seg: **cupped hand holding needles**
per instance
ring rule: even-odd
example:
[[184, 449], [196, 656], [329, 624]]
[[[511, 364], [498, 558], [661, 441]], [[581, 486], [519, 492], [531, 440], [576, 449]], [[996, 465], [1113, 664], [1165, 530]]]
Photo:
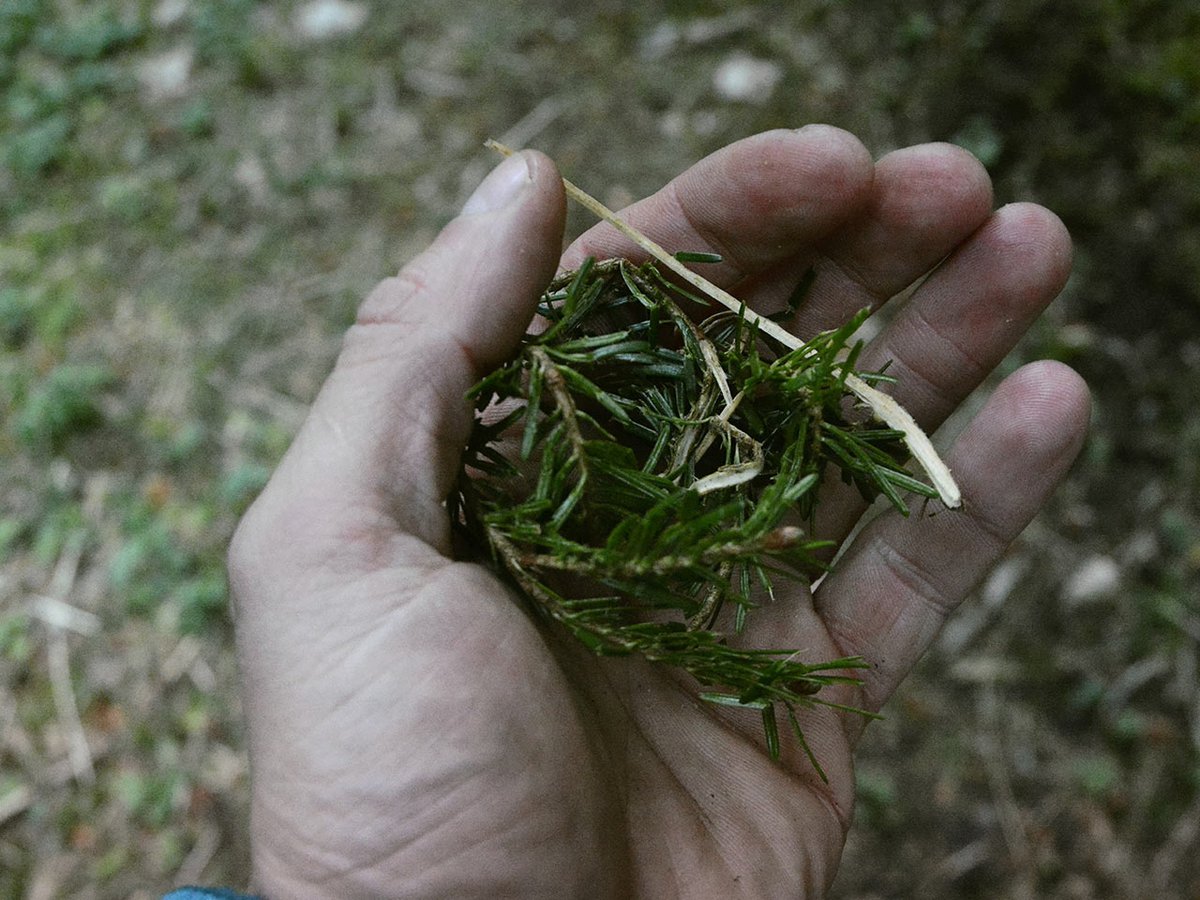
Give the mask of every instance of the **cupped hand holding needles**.
[[[645, 251], [609, 223], [600, 223], [559, 255], [565, 212], [562, 180], [550, 159], [527, 150], [501, 162], [429, 248], [365, 299], [335, 367], [289, 452], [234, 536], [230, 567], [252, 768], [252, 847], [256, 885], [270, 896], [820, 896], [834, 877], [853, 807], [852, 754], [867, 720], [830, 705], [796, 711], [808, 748], [785, 732], [770, 749], [760, 721], [700, 700], [681, 679], [640, 658], [599, 658], [534, 617], [489, 568], [454, 556], [447, 505], [474, 420], [468, 390], [513, 354], [555, 269], [577, 269], [587, 258], [645, 260]], [[619, 216], [662, 247], [720, 254], [704, 276], [755, 311], [782, 310], [803, 278], [806, 296], [784, 328], [805, 339], [904, 293], [903, 305], [862, 351], [856, 366], [896, 376], [891, 396], [929, 433], [993, 370], [1067, 280], [1071, 241], [1055, 215], [1030, 203], [993, 209], [989, 177], [968, 153], [946, 145], [913, 146], [873, 161], [858, 139], [832, 127], [760, 134], [719, 150]], [[1061, 480], [1082, 442], [1090, 411], [1086, 387], [1066, 366], [1040, 361], [1005, 378], [945, 457], [965, 501], [963, 510], [932, 516], [883, 513], [860, 530], [814, 593], [800, 583], [776, 585], [776, 600], [753, 611], [740, 638], [752, 646], [794, 647], [814, 661], [862, 657], [857, 683], [823, 688], [838, 705], [879, 711], [955, 607], [992, 566]], [[866, 509], [858, 490], [828, 478], [806, 526], [813, 538], [842, 544]]]

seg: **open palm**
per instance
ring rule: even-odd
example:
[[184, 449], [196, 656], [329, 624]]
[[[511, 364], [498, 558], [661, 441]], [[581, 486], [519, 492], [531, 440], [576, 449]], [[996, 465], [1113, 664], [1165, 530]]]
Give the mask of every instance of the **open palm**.
[[[801, 722], [829, 783], [786, 740], [781, 761], [767, 757], [755, 716], [722, 715], [697, 700], [688, 686], [638, 660], [599, 660], [533, 622], [507, 588], [481, 566], [454, 560], [444, 504], [471, 421], [465, 390], [512, 351], [559, 259], [564, 211], [559, 176], [547, 158], [527, 152], [502, 163], [431, 247], [366, 299], [335, 368], [288, 455], [239, 528], [229, 555], [253, 775], [252, 833], [256, 886], [271, 896], [820, 897], [834, 877], [853, 805], [852, 753], [864, 722], [824, 709], [806, 712]], [[898, 398], [926, 428], [936, 427], [1002, 358], [1064, 282], [1070, 265], [1069, 237], [1052, 213], [1025, 203], [993, 211], [988, 176], [967, 153], [941, 144], [906, 149], [873, 162], [858, 140], [835, 128], [813, 127], [757, 135], [714, 154], [623, 215], [667, 248], [717, 251], [725, 260], [710, 277], [761, 311], [779, 310], [808, 270], [816, 274], [793, 328], [802, 335], [833, 326], [864, 306], [877, 306], [924, 278], [863, 354], [863, 368], [890, 362]], [[1001, 385], [947, 455], [968, 503], [963, 512], [876, 519], [862, 530], [814, 595], [798, 590], [752, 615], [747, 642], [799, 648], [810, 661], [860, 654], [870, 663], [862, 688], [839, 698], [875, 710], [885, 702], [954, 607], [991, 566], [1060, 479], [1078, 448], [1087, 419], [1087, 391], [1070, 369], [1040, 362], [1015, 372]], [[831, 484], [817, 513], [820, 536], [843, 541], [864, 510], [856, 495]], [[570, 247], [560, 264], [638, 252], [608, 226], [598, 226]]]

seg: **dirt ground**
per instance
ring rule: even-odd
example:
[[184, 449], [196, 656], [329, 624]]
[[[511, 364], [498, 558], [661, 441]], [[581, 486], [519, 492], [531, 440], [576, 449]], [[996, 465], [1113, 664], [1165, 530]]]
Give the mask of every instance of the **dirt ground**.
[[835, 898], [1188, 898], [1200, 896], [1200, 266], [1200, 6], [1175, 0], [985, 0], [882, 4], [851, 0], [536, 3], [197, 0], [4, 0], [0, 5], [0, 857], [0, 897], [152, 897], [181, 882], [245, 885], [247, 781], [223, 575], [223, 551], [236, 521], [282, 454], [328, 369], [359, 297], [426, 244], [492, 164], [484, 138], [546, 150], [571, 177], [616, 207], [654, 189], [705, 153], [755, 131], [822, 120], [855, 131], [876, 154], [919, 141], [949, 140], [971, 149], [993, 173], [998, 203], [1030, 198], [1059, 212], [1077, 240], [1077, 268], [1065, 292], [996, 376], [1034, 358], [1055, 357], [1079, 368], [1096, 393], [1093, 433], [1067, 484], [955, 618], [864, 743], [858, 774], [861, 799]]

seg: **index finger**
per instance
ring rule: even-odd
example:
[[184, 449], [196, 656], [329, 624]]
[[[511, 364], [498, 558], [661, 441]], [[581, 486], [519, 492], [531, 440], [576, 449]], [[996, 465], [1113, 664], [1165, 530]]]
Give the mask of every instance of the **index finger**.
[[[741, 280], [794, 260], [801, 272], [814, 256], [813, 243], [830, 234], [859, 211], [870, 199], [874, 168], [871, 155], [855, 136], [832, 126], [812, 125], [796, 130], [775, 130], [743, 139], [704, 158], [653, 195], [620, 212], [622, 219], [673, 253], [680, 250], [719, 253], [723, 262], [704, 268], [704, 277], [725, 288], [735, 287]], [[577, 268], [586, 257], [644, 260], [645, 253], [605, 222], [584, 233], [564, 252], [562, 267]]]

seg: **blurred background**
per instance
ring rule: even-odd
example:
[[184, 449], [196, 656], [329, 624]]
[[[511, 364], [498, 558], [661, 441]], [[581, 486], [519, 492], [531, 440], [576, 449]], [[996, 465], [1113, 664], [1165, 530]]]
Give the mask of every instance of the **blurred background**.
[[822, 120], [855, 131], [876, 154], [919, 141], [950, 140], [974, 152], [994, 176], [998, 202], [1033, 199], [1060, 213], [1078, 241], [1074, 278], [1003, 369], [1048, 356], [1079, 367], [1096, 392], [1094, 431], [1068, 483], [961, 611], [865, 741], [858, 775], [861, 799], [836, 898], [1200, 897], [1200, 182], [1200, 5], [1168, 0], [953, 0], [924, 2], [647, 0], [531, 3], [335, 0], [1, 0], [0, 38], [0, 897], [151, 897], [183, 881], [245, 885], [247, 783], [222, 556], [237, 517], [269, 476], [326, 372], [360, 297], [432, 238], [495, 160], [480, 145], [487, 136], [546, 150], [570, 176], [616, 207], [653, 190], [705, 153], [755, 131]]

